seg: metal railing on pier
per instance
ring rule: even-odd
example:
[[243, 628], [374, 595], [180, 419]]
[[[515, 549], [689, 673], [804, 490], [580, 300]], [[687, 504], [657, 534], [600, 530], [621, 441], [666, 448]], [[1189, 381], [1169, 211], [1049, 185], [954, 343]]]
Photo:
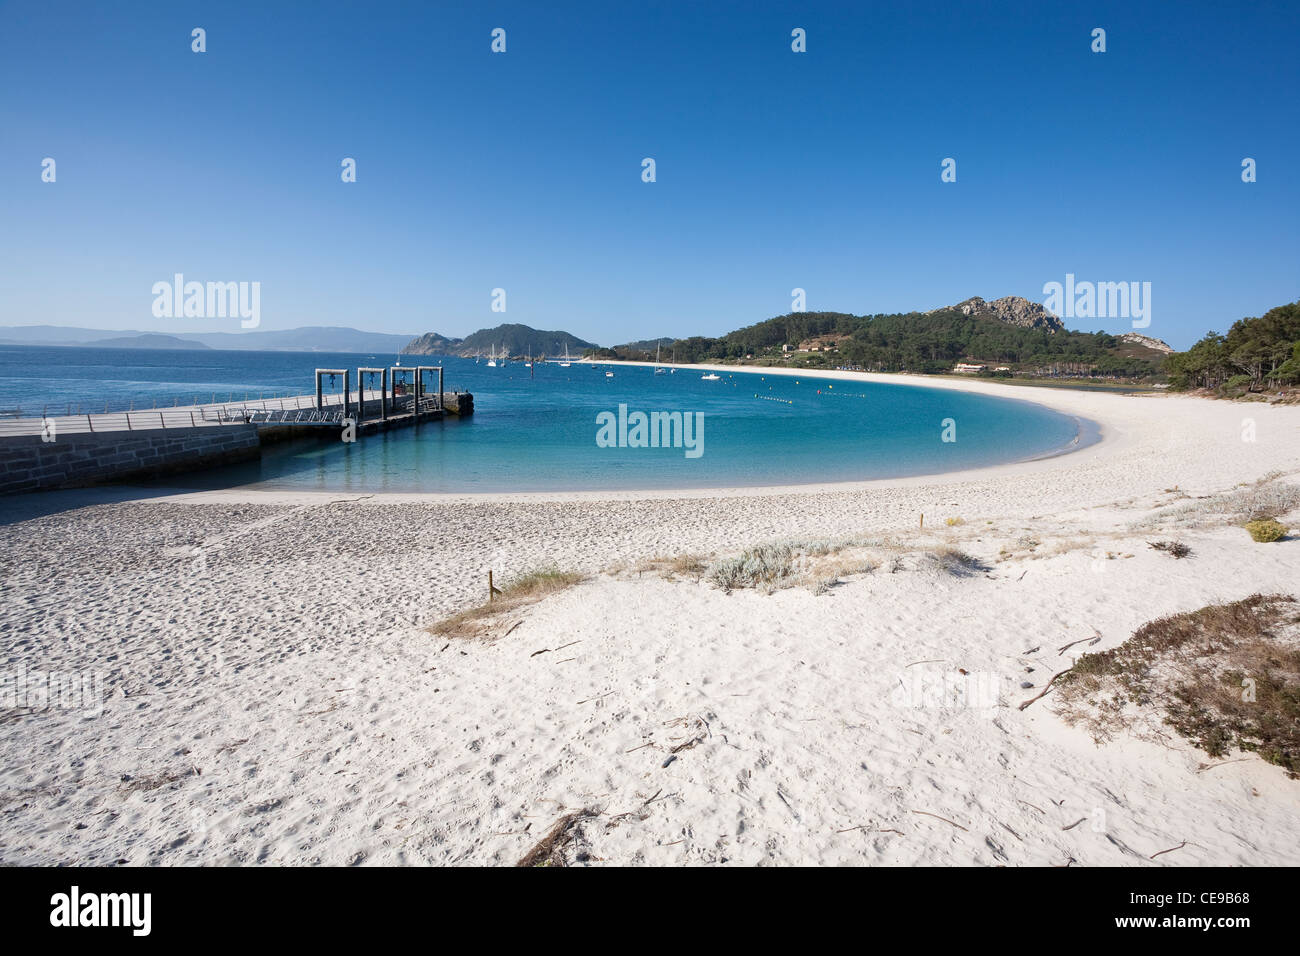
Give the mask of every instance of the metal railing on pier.
[[300, 393], [286, 389], [282, 390], [206, 392], [199, 392], [167, 397], [146, 397], [142, 399], [85, 399], [38, 403], [19, 403], [13, 406], [0, 407], [0, 423], [7, 419], [30, 418], [76, 417], [102, 414], [168, 411], [183, 409], [252, 403], [275, 402], [299, 397]]
[[[138, 408], [114, 409], [109, 402], [107, 411], [90, 410], [86, 405], [77, 405], [78, 411], [70, 412], [72, 402], [63, 411], [46, 405], [33, 417], [0, 418], [0, 436], [85, 433], [213, 427], [249, 424], [266, 425], [341, 426], [349, 411], [366, 421], [380, 417], [382, 392], [377, 389], [366, 389], [359, 410], [355, 393], [349, 408], [345, 409], [342, 394], [324, 394], [319, 409], [314, 395], [288, 395], [237, 401], [142, 409]], [[413, 413], [414, 397], [408, 393], [390, 398], [389, 417]], [[442, 409], [441, 397], [421, 395], [418, 412], [424, 414]]]

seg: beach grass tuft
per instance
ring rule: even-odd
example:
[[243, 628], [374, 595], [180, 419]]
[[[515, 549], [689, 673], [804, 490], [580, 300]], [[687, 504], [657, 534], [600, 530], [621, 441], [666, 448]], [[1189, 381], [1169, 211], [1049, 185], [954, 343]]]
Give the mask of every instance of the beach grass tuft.
[[697, 579], [709, 569], [707, 556], [692, 553], [670, 556], [659, 555], [637, 562], [626, 569], [639, 575], [647, 572], [656, 573], [670, 580], [679, 577], [692, 577]]
[[527, 572], [510, 580], [499, 589], [501, 593], [492, 600], [460, 612], [433, 624], [428, 629], [431, 634], [448, 637], [486, 637], [499, 617], [540, 601], [545, 598], [588, 580], [586, 575], [553, 567], [544, 567]]
[[1155, 528], [1164, 525], [1187, 528], [1205, 527], [1214, 524], [1236, 524], [1277, 518], [1300, 507], [1300, 485], [1281, 481], [1282, 473], [1272, 472], [1255, 481], [1219, 494], [1194, 499], [1186, 503], [1161, 509], [1132, 525], [1135, 530]]

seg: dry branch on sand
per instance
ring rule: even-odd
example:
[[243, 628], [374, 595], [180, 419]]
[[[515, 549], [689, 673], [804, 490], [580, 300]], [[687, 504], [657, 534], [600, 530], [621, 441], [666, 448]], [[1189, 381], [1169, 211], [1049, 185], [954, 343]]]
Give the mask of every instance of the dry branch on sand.
[[1181, 559], [1192, 555], [1192, 548], [1181, 541], [1165, 540], [1160, 541], [1148, 542], [1149, 546], [1154, 549], [1168, 554], [1176, 559]]
[[599, 811], [592, 808], [585, 808], [566, 815], [559, 820], [538, 843], [517, 862], [516, 867], [532, 867], [547, 866], [560, 867], [567, 866], [566, 851], [576, 838], [576, 827], [584, 820], [599, 816]]

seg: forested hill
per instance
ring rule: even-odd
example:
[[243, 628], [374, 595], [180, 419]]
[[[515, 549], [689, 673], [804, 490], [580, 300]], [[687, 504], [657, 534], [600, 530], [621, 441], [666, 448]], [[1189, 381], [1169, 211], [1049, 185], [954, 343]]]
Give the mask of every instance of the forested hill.
[[[1077, 332], [1045, 325], [1020, 326], [978, 309], [965, 314], [959, 305], [925, 313], [858, 315], [834, 312], [801, 312], [778, 316], [715, 338], [701, 336], [679, 339], [663, 349], [665, 357], [673, 355], [678, 362], [768, 362], [811, 367], [852, 367], [875, 371], [946, 372], [959, 362], [1009, 367], [1012, 371], [1060, 374], [1087, 374], [1143, 378], [1157, 374], [1164, 357], [1162, 349], [1102, 332]], [[644, 358], [643, 350], [624, 347], [599, 353], [607, 357]]]
[[1300, 301], [1273, 308], [1260, 317], [1244, 318], [1233, 323], [1226, 335], [1210, 332], [1187, 351], [1169, 357], [1168, 366], [1169, 382], [1176, 388], [1207, 388], [1235, 392], [1258, 391], [1284, 386], [1300, 384]]

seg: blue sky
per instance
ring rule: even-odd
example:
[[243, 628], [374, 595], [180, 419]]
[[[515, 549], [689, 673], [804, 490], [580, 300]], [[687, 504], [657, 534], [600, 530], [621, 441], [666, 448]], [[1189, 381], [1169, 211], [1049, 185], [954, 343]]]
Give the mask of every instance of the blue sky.
[[[790, 310], [792, 288], [805, 288], [808, 309], [871, 313], [933, 308], [975, 295], [1043, 298], [1046, 281], [1151, 281], [1153, 334], [1184, 348], [1206, 331], [1300, 297], [1300, 58], [1300, 4], [1260, 2], [1234, 9], [1194, 3], [775, 4], [771, 3], [313, 3], [294, 13], [288, 3], [23, 3], [0, 3], [0, 325], [45, 323], [162, 331], [239, 331], [237, 319], [154, 319], [151, 286], [181, 271], [191, 281], [260, 281], [262, 329], [326, 323], [381, 331], [461, 335], [505, 320], [567, 331], [606, 344], [659, 335], [717, 334]], [[507, 29], [507, 53], [490, 52], [492, 28]], [[1090, 52], [1092, 28], [1107, 29], [1107, 53]], [[357, 183], [340, 182], [342, 158], [357, 159]], [[191, 53], [191, 28], [207, 30], [207, 53]], [[1258, 182], [1241, 182], [1242, 157], [1258, 161]], [[957, 159], [957, 183], [939, 181], [944, 157]], [[1073, 322], [1123, 332], [1127, 318]], [[791, 52], [792, 28], [807, 30], [807, 53]], [[57, 160], [57, 182], [41, 183], [42, 158]], [[657, 183], [641, 182], [642, 158], [656, 159]], [[507, 313], [490, 311], [495, 287], [506, 289]]]

